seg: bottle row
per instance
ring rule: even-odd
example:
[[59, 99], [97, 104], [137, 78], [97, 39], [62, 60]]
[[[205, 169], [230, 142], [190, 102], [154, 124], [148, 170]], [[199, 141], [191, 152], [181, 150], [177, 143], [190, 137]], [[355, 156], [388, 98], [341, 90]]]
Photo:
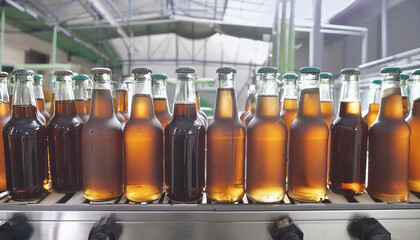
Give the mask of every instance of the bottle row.
[[[106, 68], [92, 68], [93, 88], [90, 102], [86, 82], [90, 78], [85, 75], [74, 76], [70, 70], [58, 70], [54, 72], [54, 114], [43, 123], [41, 116], [45, 111], [36, 102], [33, 71], [29, 70], [13, 70], [13, 96], [9, 98], [7, 91], [7, 73], [0, 74], [0, 91], [4, 149], [0, 156], [4, 161], [0, 169], [0, 183], [5, 184], [11, 198], [15, 200], [28, 200], [42, 197], [51, 187], [58, 192], [74, 192], [82, 189], [86, 198], [92, 201], [104, 201], [119, 197], [124, 193], [129, 200], [140, 202], [152, 201], [160, 197], [164, 191], [173, 202], [197, 202], [205, 192], [215, 202], [230, 203], [242, 199], [246, 189], [248, 197], [255, 202], [270, 203], [281, 201], [286, 193], [296, 201], [317, 202], [326, 198], [327, 184], [332, 191], [345, 195], [358, 195], [367, 190], [372, 197], [391, 202], [407, 201], [409, 191], [420, 192], [420, 152], [414, 147], [420, 140], [420, 86], [420, 70], [414, 71], [411, 109], [408, 119], [404, 119], [404, 102], [401, 89], [401, 71], [398, 67], [381, 69], [382, 79], [380, 87], [377, 80], [372, 85], [374, 103], [379, 110], [371, 127], [361, 115], [359, 88], [359, 70], [354, 68], [342, 69], [341, 75], [342, 84], [339, 113], [335, 118], [332, 108], [331, 74], [321, 73], [318, 68], [306, 67], [300, 69], [300, 78], [295, 74], [284, 74], [280, 82], [276, 67], [263, 67], [258, 70], [258, 85], [255, 97], [249, 90], [249, 110], [239, 118], [235, 88], [236, 69], [224, 66], [217, 70], [219, 83], [214, 117], [208, 125], [206, 115], [199, 110], [198, 97], [194, 86], [195, 70], [189, 66], [176, 69], [177, 79], [172, 115], [169, 110], [166, 94], [166, 74], [155, 74], [148, 68], [136, 68], [132, 70], [134, 85], [131, 113], [127, 112], [127, 91], [117, 90], [117, 100], [112, 97], [110, 81], [112, 72]], [[12, 113], [9, 117], [9, 99], [13, 99]], [[82, 109], [87, 116], [83, 118], [77, 109]], [[381, 87], [380, 102], [377, 95]], [[34, 79], [39, 82], [39, 76]]]

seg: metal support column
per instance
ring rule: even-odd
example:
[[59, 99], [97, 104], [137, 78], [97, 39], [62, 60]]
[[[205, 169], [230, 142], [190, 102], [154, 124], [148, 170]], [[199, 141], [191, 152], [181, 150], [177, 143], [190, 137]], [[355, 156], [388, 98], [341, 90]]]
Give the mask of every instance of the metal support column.
[[295, 43], [295, 29], [294, 25], [295, 9], [295, 0], [290, 0], [290, 12], [289, 27], [289, 31], [288, 50], [288, 58], [287, 71], [291, 72], [294, 71], [294, 63]]
[[387, 15], [388, 1], [386, 0], [382, 0], [381, 3], [381, 52], [382, 58], [388, 57], [387, 56]]
[[280, 74], [284, 74], [286, 70], [286, 66], [287, 48], [287, 23], [286, 16], [287, 4], [287, 0], [282, 0], [282, 11], [281, 22], [280, 41], [280, 53], [279, 51], [280, 57], [280, 61], [279, 66], [275, 66], [280, 68], [279, 69]]
[[279, 57], [278, 53], [279, 43], [279, 10], [280, 0], [276, 0], [275, 7], [274, 21], [273, 25], [274, 25], [272, 33], [272, 64], [273, 66], [277, 66], [278, 62], [278, 57]]
[[4, 43], [5, 25], [5, 7], [3, 4], [2, 8], [1, 23], [1, 28], [0, 45], [0, 71], [2, 71], [3, 63], [4, 47]]
[[310, 45], [309, 54], [310, 58], [309, 61], [309, 65], [314, 67], [318, 67], [322, 69], [323, 61], [323, 34], [320, 32], [321, 28], [321, 10], [322, 0], [314, 0], [313, 2], [314, 8], [313, 6], [314, 12], [314, 25], [311, 32], [310, 33]]
[[[50, 62], [51, 64], [55, 64], [56, 62], [56, 58], [57, 40], [57, 26], [54, 26], [53, 29], [52, 44], [52, 48]], [[53, 72], [51, 69], [49, 76], [50, 76], [49, 81], [49, 87], [52, 88], [53, 88], [52, 80], [53, 78]]]

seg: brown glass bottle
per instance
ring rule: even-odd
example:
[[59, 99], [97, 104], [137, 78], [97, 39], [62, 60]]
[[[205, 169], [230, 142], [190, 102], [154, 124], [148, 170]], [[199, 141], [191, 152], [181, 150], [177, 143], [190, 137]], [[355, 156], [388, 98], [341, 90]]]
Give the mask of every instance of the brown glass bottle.
[[365, 187], [366, 163], [368, 127], [361, 115], [361, 109], [359, 91], [358, 76], [361, 72], [357, 69], [348, 68], [341, 71], [343, 83], [341, 90], [342, 91], [339, 111], [339, 115], [334, 121], [331, 126], [331, 158], [329, 172], [329, 186], [332, 191], [345, 195], [354, 195], [363, 194]]
[[124, 138], [125, 194], [128, 200], [139, 202], [145, 202], [152, 201], [159, 198], [163, 191], [163, 130], [161, 125], [154, 114], [153, 103], [151, 95], [151, 69], [147, 68], [135, 68], [131, 70], [134, 76], [135, 86], [135, 93], [133, 97], [131, 116], [124, 129], [123, 134]]
[[319, 78], [319, 68], [308, 67], [310, 68], [301, 68], [301, 87], [297, 117], [290, 127], [289, 132], [290, 136], [288, 172], [288, 192], [289, 196], [298, 201], [311, 202], [316, 202], [324, 200], [326, 195], [327, 162], [328, 136], [329, 132], [326, 124], [322, 117], [320, 109], [319, 92], [318, 84]]
[[365, 114], [364, 119], [368, 126], [370, 128], [372, 124], [376, 121], [379, 111], [379, 107], [381, 99], [381, 87], [382, 81], [378, 79], [374, 80], [373, 79], [370, 83], [368, 97], [369, 106], [368, 113]]
[[47, 125], [51, 117], [51, 116], [45, 108], [45, 103], [43, 91], [43, 75], [37, 74], [35, 75], [34, 76], [34, 92], [37, 104], [37, 107], [40, 113], [44, 118]]
[[286, 164], [287, 144], [288, 134], [286, 125], [280, 116], [278, 96], [277, 95], [276, 84], [274, 80], [277, 69], [273, 68], [260, 68], [258, 71], [261, 76], [262, 86], [259, 90], [255, 116], [248, 126], [247, 131], [247, 170], [246, 189], [248, 198], [255, 202], [268, 203], [280, 202], [284, 197], [286, 190]]
[[379, 115], [377, 119], [371, 127], [369, 131], [369, 145], [368, 184], [367, 191], [371, 196], [387, 202], [399, 202], [408, 200], [409, 188], [408, 184], [409, 162], [410, 127], [404, 120], [403, 115], [401, 91], [399, 82], [400, 78], [400, 68], [384, 68], [381, 70], [382, 78], [382, 92]]
[[176, 69], [177, 79], [173, 115], [165, 129], [165, 180], [168, 186], [167, 195], [171, 200], [179, 202], [193, 202], [202, 198], [202, 194], [205, 186], [205, 141], [206, 131], [204, 126], [197, 120], [197, 112], [193, 79], [195, 71], [193, 68], [185, 67]]
[[222, 67], [217, 70], [219, 82], [216, 101], [215, 114], [207, 130], [207, 171], [206, 192], [208, 197], [214, 201], [224, 203], [229, 203], [238, 201], [243, 198], [245, 190], [245, 127], [239, 119], [236, 98], [236, 93], [234, 87], [234, 76], [236, 73], [236, 69], [228, 67]]
[[[51, 107], [49, 112], [50, 116], [54, 116], [53, 115], [55, 111], [55, 95], [56, 94], [52, 93], [51, 103]], [[55, 82], [54, 80], [53, 83], [53, 87], [54, 89]]]
[[202, 122], [206, 129], [208, 126], [208, 119], [206, 114], [201, 110], [200, 105], [200, 98], [197, 90], [195, 94], [196, 96], [196, 106], [199, 120]]
[[48, 192], [49, 184], [47, 158], [47, 142], [45, 126], [41, 123], [37, 117], [37, 113], [36, 102], [33, 91], [33, 71], [29, 70], [18, 69], [13, 71], [16, 81], [16, 87], [14, 97], [12, 117], [3, 129], [3, 136], [5, 156], [5, 163], [7, 183], [7, 188], [10, 197], [14, 200], [29, 200], [38, 199]]
[[[8, 76], [7, 72], [0, 72], [0, 131], [3, 132], [3, 129], [6, 124], [10, 119], [9, 102], [8, 104], [9, 98], [7, 86], [7, 76]], [[0, 138], [0, 191], [2, 191], [6, 190], [6, 175], [5, 168], [4, 153], [4, 149], [3, 138]]]
[[111, 81], [111, 91], [113, 98], [113, 102], [115, 114], [115, 116], [122, 126], [123, 130], [126, 123], [126, 121], [124, 117], [118, 110], [118, 104], [117, 100], [116, 91], [118, 86], [118, 82], [114, 81]]
[[409, 190], [415, 192], [420, 193], [420, 148], [418, 147], [420, 143], [420, 68], [412, 72], [413, 78], [413, 82], [411, 94], [411, 111], [409, 116], [406, 120], [409, 125], [411, 129], [410, 146], [410, 153], [409, 176]]
[[248, 111], [246, 112], [244, 122], [245, 126], [247, 127], [249, 123], [255, 115], [256, 101], [252, 102], [251, 101], [251, 105]]
[[245, 119], [246, 115], [251, 107], [252, 103], [256, 104], [256, 86], [253, 84], [249, 84], [251, 85], [248, 85], [247, 93], [247, 97], [245, 106], [245, 110], [240, 116], [240, 120], [243, 122], [241, 123], [245, 123]]
[[92, 105], [90, 116], [83, 128], [82, 137], [83, 180], [83, 189], [85, 197], [89, 200], [96, 201], [103, 201], [117, 198], [123, 194], [123, 150], [122, 127], [119, 121], [116, 119], [112, 96], [110, 89], [110, 80], [111, 70], [106, 68], [93, 68], [92, 71], [94, 83], [94, 88], [92, 94]]
[[82, 74], [80, 74], [73, 77], [74, 87], [74, 97], [76, 106], [76, 110], [78, 115], [83, 122], [84, 123], [86, 123], [89, 117], [90, 110], [90, 106], [88, 90], [87, 89], [88, 85], [88, 81], [90, 80], [89, 76]]
[[400, 80], [401, 92], [403, 107], [403, 113], [404, 119], [406, 119], [410, 113], [409, 107], [408, 96], [408, 87], [407, 83], [410, 75], [402, 73], [400, 75]]
[[48, 138], [52, 187], [57, 192], [61, 192], [68, 193], [75, 192], [82, 189], [83, 185], [82, 162], [82, 130], [83, 124], [82, 120], [78, 117], [72, 89], [72, 72], [68, 70], [55, 70], [54, 75], [56, 80], [55, 87], [56, 98], [55, 101], [55, 112], [47, 127], [47, 134]]
[[297, 114], [298, 102], [298, 94], [296, 85], [296, 81], [298, 77], [296, 74], [291, 73], [289, 74], [284, 74], [283, 77], [283, 82], [284, 94], [282, 102], [283, 102], [282, 111], [281, 109], [280, 115], [283, 120], [289, 130], [290, 126], [295, 119]]
[[125, 121], [125, 123], [127, 123], [129, 118], [128, 107], [128, 94], [126, 89], [117, 88], [116, 91], [116, 95], [117, 111], [124, 117]]

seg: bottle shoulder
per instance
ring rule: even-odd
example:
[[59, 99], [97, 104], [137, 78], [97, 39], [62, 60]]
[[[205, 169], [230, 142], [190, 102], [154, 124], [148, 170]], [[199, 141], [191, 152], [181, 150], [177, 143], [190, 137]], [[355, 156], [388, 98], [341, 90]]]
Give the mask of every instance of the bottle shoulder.
[[197, 119], [185, 118], [172, 118], [168, 123], [165, 128], [165, 133], [168, 133], [176, 135], [177, 134], [189, 134], [193, 135], [198, 134], [204, 134], [206, 133], [206, 129], [204, 125]]
[[45, 133], [46, 129], [44, 125], [40, 123], [38, 119], [36, 119], [28, 117], [23, 117], [15, 118], [17, 117], [12, 117], [6, 124], [3, 129], [3, 133], [9, 135], [31, 135], [36, 134], [39, 132]]
[[115, 116], [110, 118], [99, 118], [91, 116], [90, 116], [86, 123], [84, 124], [83, 131], [86, 132], [93, 131], [97, 131], [101, 132], [105, 130], [118, 132], [122, 133], [122, 128], [121, 124]]
[[378, 133], [379, 134], [397, 134], [401, 135], [406, 134], [410, 135], [411, 133], [411, 129], [409, 124], [403, 119], [380, 119], [378, 118], [369, 129], [369, 135]]
[[69, 127], [80, 128], [83, 126], [83, 123], [81, 119], [76, 115], [54, 115], [53, 118], [51, 118], [47, 126], [47, 129], [54, 128], [60, 128], [65, 129]]

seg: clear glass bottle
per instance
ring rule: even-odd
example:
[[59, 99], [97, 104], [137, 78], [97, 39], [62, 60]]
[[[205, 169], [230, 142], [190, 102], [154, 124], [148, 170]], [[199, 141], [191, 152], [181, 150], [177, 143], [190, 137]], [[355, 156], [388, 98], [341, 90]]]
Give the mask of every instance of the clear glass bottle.
[[369, 153], [368, 176], [368, 183], [367, 190], [370, 195], [383, 201], [392, 202], [400, 202], [408, 200], [409, 190], [408, 180], [409, 178], [409, 153], [410, 137], [411, 131], [409, 125], [405, 122], [403, 114], [403, 108], [400, 84], [400, 68], [393, 67], [381, 69], [382, 81], [382, 90], [380, 108], [377, 120], [374, 122], [369, 131]]
[[287, 127], [280, 116], [278, 94], [275, 78], [277, 72], [276, 68], [269, 67], [259, 68], [258, 73], [262, 82], [261, 88], [259, 88], [257, 101], [256, 114], [249, 124], [247, 130], [247, 173], [246, 186], [247, 196], [253, 201], [264, 203], [269, 203], [280, 202], [284, 197], [286, 190], [286, 168], [287, 146], [288, 134]]
[[334, 121], [331, 126], [331, 155], [329, 178], [329, 186], [332, 191], [345, 195], [354, 195], [363, 194], [365, 187], [366, 164], [368, 127], [361, 115], [361, 109], [359, 89], [359, 69], [351, 68], [341, 70], [342, 80], [341, 97], [340, 102], [339, 115]]
[[369, 105], [368, 113], [364, 115], [364, 119], [368, 125], [369, 129], [376, 120], [379, 112], [380, 103], [381, 99], [381, 88], [382, 82], [380, 79], [376, 79], [371, 81], [369, 87], [368, 99]]
[[251, 85], [248, 85], [247, 93], [247, 97], [246, 101], [245, 110], [241, 115], [240, 117], [241, 121], [245, 124], [245, 120], [246, 114], [250, 111], [251, 107], [253, 104], [255, 109], [256, 101], [256, 86], [253, 84], [249, 84]]
[[124, 139], [125, 193], [128, 200], [139, 202], [147, 202], [155, 200], [159, 198], [163, 191], [163, 129], [159, 121], [155, 116], [151, 91], [151, 69], [147, 68], [134, 68], [132, 71], [135, 83], [135, 93], [133, 97], [133, 102], [131, 116], [125, 127], [123, 133]]
[[194, 68], [188, 67], [181, 67], [176, 69], [177, 77], [177, 81], [175, 93], [173, 116], [165, 128], [165, 180], [168, 186], [167, 195], [171, 200], [178, 202], [194, 202], [201, 199], [205, 186], [205, 144], [206, 130], [202, 123], [198, 120], [197, 116], [196, 99], [194, 85], [194, 78], [195, 72]]
[[[37, 74], [35, 74], [34, 77], [34, 92], [37, 104], [37, 107], [39, 111], [42, 116], [41, 119], [41, 121], [45, 120], [45, 124], [49, 124], [48, 123], [51, 118], [51, 116], [45, 108], [45, 102], [43, 90], [43, 75]], [[42, 118], [43, 116], [43, 120]]]
[[51, 178], [52, 182], [52, 188], [57, 192], [71, 193], [81, 190], [83, 186], [82, 161], [82, 134], [83, 122], [78, 116], [72, 88], [72, 71], [68, 70], [55, 70], [54, 75], [56, 80], [54, 92], [55, 92], [55, 112], [47, 127], [47, 133], [49, 150]]
[[295, 119], [297, 114], [298, 104], [298, 92], [296, 84], [296, 81], [298, 77], [296, 74], [293, 73], [283, 74], [283, 83], [284, 93], [282, 102], [283, 104], [280, 114], [288, 129], [290, 128], [290, 126]]
[[410, 146], [410, 153], [409, 176], [409, 185], [410, 191], [420, 193], [420, 150], [418, 147], [420, 143], [420, 68], [412, 72], [413, 78], [413, 82], [411, 94], [411, 110], [410, 114], [406, 120], [409, 125], [411, 129]]
[[128, 112], [130, 115], [132, 106], [132, 100], [134, 93], [134, 81], [132, 77], [129, 77], [125, 79], [119, 88], [126, 89], [127, 93], [128, 101]]
[[259, 76], [257, 73], [256, 82], [257, 80], [256, 87], [255, 99], [252, 103], [251, 101], [251, 105], [249, 109], [245, 115], [245, 119], [244, 121], [245, 127], [247, 127], [249, 123], [255, 115], [256, 106], [257, 104], [256, 99], [257, 101], [257, 92], [261, 85], [261, 82], [259, 78]]
[[14, 200], [20, 200], [24, 201], [38, 199], [45, 195], [48, 191], [49, 187], [46, 128], [37, 116], [37, 111], [36, 102], [33, 89], [33, 78], [34, 74], [32, 70], [21, 69], [17, 69], [13, 71], [16, 82], [13, 104], [12, 117], [4, 127], [3, 132], [3, 139], [5, 155], [5, 161], [7, 189], [10, 197]]
[[288, 172], [288, 190], [289, 196], [298, 201], [311, 202], [317, 202], [325, 199], [327, 191], [326, 185], [327, 181], [327, 155], [329, 131], [328, 127], [322, 117], [320, 107], [319, 88], [318, 86], [320, 69], [312, 67], [305, 67], [300, 69], [301, 76], [300, 93], [297, 116], [289, 128], [289, 132], [290, 136]]
[[229, 67], [222, 67], [217, 69], [219, 84], [217, 91], [215, 114], [207, 129], [207, 173], [206, 192], [208, 197], [216, 202], [229, 203], [238, 201], [243, 198], [245, 190], [245, 127], [239, 119], [236, 94], [234, 87], [236, 69]]
[[123, 194], [123, 143], [122, 128], [121, 124], [115, 116], [115, 112], [111, 90], [110, 82], [112, 71], [107, 68], [94, 68], [90, 71], [93, 75], [94, 87], [92, 93], [92, 100], [90, 116], [83, 128], [82, 139], [83, 180], [83, 189], [85, 197], [89, 200], [96, 201], [104, 201], [116, 198]]
[[[197, 111], [199, 120], [202, 122], [206, 129], [207, 129], [208, 125], [208, 120], [207, 116], [200, 108], [200, 99], [198, 91], [198, 87], [196, 86], [195, 85], [195, 89], [196, 105]], [[198, 75], [194, 74], [194, 80], [197, 81], [197, 76]]]
[[400, 79], [401, 93], [403, 105], [403, 113], [404, 119], [407, 118], [410, 112], [409, 108], [408, 95], [408, 85], [407, 83], [409, 79], [409, 75], [407, 74], [401, 73], [400, 75]]
[[11, 109], [12, 111], [13, 98], [15, 87], [15, 79], [13, 73], [10, 77], [8, 82], [7, 83], [7, 88], [9, 95], [9, 106], [10, 114], [12, 114], [12, 113]]
[[125, 121], [125, 123], [127, 123], [129, 119], [128, 106], [128, 93], [126, 89], [121, 88], [117, 88], [116, 91], [116, 95], [117, 111], [124, 117]]
[[[3, 132], [3, 129], [6, 124], [10, 119], [9, 100], [8, 89], [8, 85], [7, 81], [8, 73], [6, 72], [0, 72], [0, 131]], [[0, 138], [0, 191], [2, 191], [6, 190], [6, 180], [4, 148], [3, 138]]]
[[283, 85], [284, 85], [283, 79], [280, 74], [277, 74], [277, 81], [276, 79], [277, 84], [278, 94], [279, 106], [280, 112], [282, 111], [283, 103], [284, 89]]
[[74, 90], [74, 97], [76, 106], [76, 110], [78, 115], [83, 122], [84, 123], [86, 123], [89, 117], [90, 109], [89, 97], [88, 90], [88, 83], [90, 79], [89, 76], [83, 74], [79, 74], [75, 76], [73, 76]]

